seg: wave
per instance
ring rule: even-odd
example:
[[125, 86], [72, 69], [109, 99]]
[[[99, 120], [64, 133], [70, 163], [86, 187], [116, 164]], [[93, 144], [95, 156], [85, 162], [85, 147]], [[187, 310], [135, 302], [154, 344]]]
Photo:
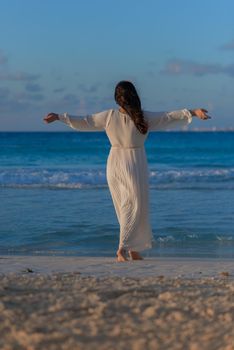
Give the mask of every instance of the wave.
[[173, 242], [177, 242], [182, 243], [180, 242], [189, 243], [189, 242], [198, 243], [202, 242], [205, 243], [214, 242], [222, 244], [228, 243], [233, 244], [234, 242], [234, 234], [228, 234], [230, 233], [220, 235], [216, 234], [196, 234], [192, 233], [190, 234], [186, 234], [178, 235], [180, 234], [168, 235], [160, 236], [156, 237], [155, 241], [158, 243], [165, 244]]
[[[5, 169], [0, 169], [0, 187], [29, 188], [69, 188], [79, 189], [86, 188], [100, 188], [107, 187], [106, 172], [104, 168], [96, 169], [63, 169], [19, 168], [9, 168]], [[149, 186], [163, 189], [164, 188], [225, 188], [234, 189], [234, 168], [219, 168], [215, 169], [169, 169], [155, 170], [151, 169], [149, 172]]]
[[[48, 242], [48, 238], [44, 240], [43, 235], [34, 242], [26, 237], [19, 244], [12, 236], [12, 244], [1, 244], [0, 250], [0, 254], [5, 255], [11, 254], [50, 255], [63, 255], [61, 256], [83, 255], [92, 256], [99, 255], [103, 256], [108, 255], [112, 256], [114, 251], [114, 247], [117, 243], [115, 234], [111, 235], [104, 233], [93, 236], [77, 237], [77, 233], [75, 233], [70, 240], [65, 234], [63, 238], [58, 234], [57, 240]], [[161, 253], [162, 255], [167, 253], [167, 248], [171, 249], [171, 253], [175, 255], [183, 254], [181, 255], [198, 256], [207, 256], [225, 257], [233, 258], [234, 234], [228, 233], [220, 235], [214, 234], [193, 234], [169, 234], [162, 235], [154, 235], [153, 252], [162, 248]]]

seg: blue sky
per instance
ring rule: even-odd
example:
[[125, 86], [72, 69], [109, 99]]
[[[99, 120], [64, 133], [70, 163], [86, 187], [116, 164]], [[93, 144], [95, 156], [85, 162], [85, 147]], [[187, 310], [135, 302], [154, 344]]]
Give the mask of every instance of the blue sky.
[[212, 116], [212, 120], [204, 122], [195, 120], [192, 126], [221, 127], [234, 127], [234, 4], [233, 0], [117, 0], [0, 0], [0, 131], [37, 130], [68, 130], [60, 123], [49, 125], [42, 124], [42, 117], [49, 112], [68, 112], [82, 115], [116, 107], [113, 97], [114, 86], [120, 80], [127, 79], [133, 81], [138, 89], [144, 109], [159, 111], [201, 107], [207, 108]]

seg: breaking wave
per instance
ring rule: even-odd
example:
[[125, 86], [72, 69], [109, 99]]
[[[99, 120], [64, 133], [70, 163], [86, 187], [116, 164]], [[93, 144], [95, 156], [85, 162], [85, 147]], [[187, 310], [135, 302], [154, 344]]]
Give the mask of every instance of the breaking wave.
[[[66, 169], [16, 168], [0, 169], [0, 187], [27, 188], [72, 188], [76, 189], [89, 188], [100, 188], [107, 187], [106, 172], [104, 168], [96, 169]], [[187, 169], [155, 170], [151, 169], [149, 172], [149, 182], [151, 187], [166, 188], [223, 188], [234, 189], [234, 168], [218, 168], [216, 169]]]

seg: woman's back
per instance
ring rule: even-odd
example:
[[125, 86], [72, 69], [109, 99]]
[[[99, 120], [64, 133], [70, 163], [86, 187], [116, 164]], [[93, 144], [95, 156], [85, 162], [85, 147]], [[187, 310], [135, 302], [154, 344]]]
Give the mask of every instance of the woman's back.
[[133, 121], [128, 114], [122, 113], [118, 110], [112, 110], [109, 118], [109, 122], [106, 128], [106, 132], [111, 144], [113, 147], [128, 148], [134, 148], [143, 147], [148, 134], [148, 133], [144, 134], [140, 133], [136, 127]]

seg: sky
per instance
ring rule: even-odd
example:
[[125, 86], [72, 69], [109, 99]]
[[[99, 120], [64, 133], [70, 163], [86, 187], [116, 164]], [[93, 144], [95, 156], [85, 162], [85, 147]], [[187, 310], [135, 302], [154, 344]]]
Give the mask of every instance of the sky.
[[193, 120], [192, 127], [234, 127], [234, 0], [228, 0], [88, 0], [0, 0], [0, 131], [58, 131], [67, 130], [67, 126], [59, 122], [48, 125], [42, 122], [43, 116], [50, 112], [61, 113], [67, 112], [74, 115], [84, 115], [112, 108], [117, 108], [113, 97], [115, 84], [121, 80], [130, 80], [135, 84], [141, 98], [143, 109], [153, 111], [169, 111], [186, 108], [190, 109], [202, 107], [208, 109], [212, 119], [208, 121]]

